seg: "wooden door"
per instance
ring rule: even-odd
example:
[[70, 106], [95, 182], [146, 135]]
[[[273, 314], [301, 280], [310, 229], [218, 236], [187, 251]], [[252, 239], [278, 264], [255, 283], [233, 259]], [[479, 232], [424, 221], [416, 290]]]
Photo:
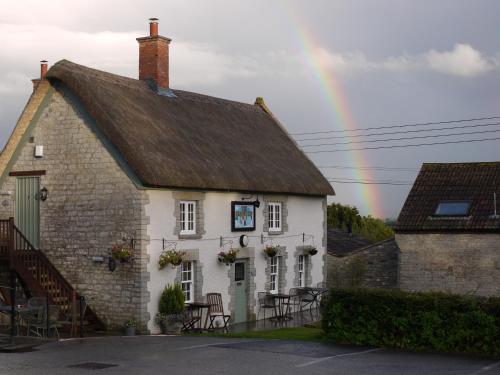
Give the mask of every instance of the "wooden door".
[[19, 229], [35, 248], [39, 248], [40, 224], [40, 202], [39, 198], [40, 186], [40, 181], [39, 177], [18, 177], [16, 180], [16, 190], [15, 194], [16, 204], [16, 208], [15, 221], [16, 225]]

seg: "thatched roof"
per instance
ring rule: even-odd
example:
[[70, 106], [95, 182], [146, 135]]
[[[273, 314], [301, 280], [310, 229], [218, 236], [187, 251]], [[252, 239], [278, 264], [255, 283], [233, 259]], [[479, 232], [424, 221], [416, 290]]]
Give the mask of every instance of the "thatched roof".
[[48, 81], [62, 83], [75, 94], [98, 125], [99, 129], [114, 146], [145, 186], [150, 187], [209, 189], [230, 191], [302, 194], [307, 195], [331, 195], [335, 193], [327, 181], [262, 104], [251, 105], [173, 89], [174, 97], [162, 96], [153, 91], [145, 82], [100, 71], [62, 60], [54, 65], [47, 74]]
[[[500, 232], [500, 216], [494, 217], [494, 192], [497, 197], [497, 214], [500, 214], [500, 162], [487, 162], [483, 163], [424, 163], [408, 196], [397, 221], [396, 232], [402, 233], [407, 232], [467, 232], [471, 231], [490, 232]], [[462, 201], [470, 202], [469, 212], [464, 216], [458, 216], [440, 217], [435, 215], [438, 205], [443, 202], [455, 202]]]

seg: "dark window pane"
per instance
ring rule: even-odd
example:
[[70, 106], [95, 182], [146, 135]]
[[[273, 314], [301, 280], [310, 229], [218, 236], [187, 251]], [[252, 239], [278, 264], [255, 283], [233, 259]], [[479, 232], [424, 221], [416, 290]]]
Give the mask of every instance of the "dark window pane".
[[441, 202], [438, 206], [436, 210], [435, 215], [440, 216], [465, 216], [468, 214], [470, 206], [470, 202], [466, 201], [459, 201], [457, 202]]
[[235, 263], [235, 281], [243, 281], [245, 278], [245, 264], [242, 262], [238, 262], [240, 263]]

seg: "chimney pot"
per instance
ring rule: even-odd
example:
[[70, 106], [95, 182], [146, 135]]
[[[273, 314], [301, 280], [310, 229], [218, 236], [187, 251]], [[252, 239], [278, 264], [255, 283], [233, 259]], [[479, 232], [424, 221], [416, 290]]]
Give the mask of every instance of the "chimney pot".
[[41, 80], [45, 79], [46, 74], [48, 69], [48, 65], [46, 60], [42, 60], [40, 61], [41, 65], [41, 69], [40, 78]]
[[151, 37], [155, 37], [158, 36], [158, 19], [156, 18], [151, 18], [149, 19], [150, 23], [150, 35]]

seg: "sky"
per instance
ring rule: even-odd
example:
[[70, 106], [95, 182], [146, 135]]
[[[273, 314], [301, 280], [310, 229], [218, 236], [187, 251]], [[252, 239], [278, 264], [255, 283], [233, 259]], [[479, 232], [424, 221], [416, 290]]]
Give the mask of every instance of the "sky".
[[[437, 162], [500, 161], [500, 139], [500, 125], [474, 126], [500, 123], [499, 119], [359, 131], [351, 130], [500, 116], [500, 2], [493, 0], [342, 0], [264, 0], [242, 1], [227, 0], [137, 1], [53, 0], [49, 2], [0, 0], [0, 145], [5, 143], [32, 91], [31, 79], [39, 76], [39, 60], [47, 59], [50, 65], [62, 59], [134, 78], [138, 75], [138, 46], [135, 38], [148, 35], [148, 17], [159, 17], [159, 33], [172, 39], [170, 50], [170, 87], [251, 103], [260, 96], [298, 142], [308, 156], [331, 182], [337, 194], [328, 201], [356, 206], [362, 214], [383, 218], [396, 218], [422, 163]], [[391, 147], [409, 144], [452, 142], [484, 138], [488, 141], [409, 147]], [[427, 130], [440, 127], [448, 129], [432, 132]], [[366, 136], [370, 133], [385, 133], [378, 136]], [[414, 138], [389, 141], [394, 138]]]

